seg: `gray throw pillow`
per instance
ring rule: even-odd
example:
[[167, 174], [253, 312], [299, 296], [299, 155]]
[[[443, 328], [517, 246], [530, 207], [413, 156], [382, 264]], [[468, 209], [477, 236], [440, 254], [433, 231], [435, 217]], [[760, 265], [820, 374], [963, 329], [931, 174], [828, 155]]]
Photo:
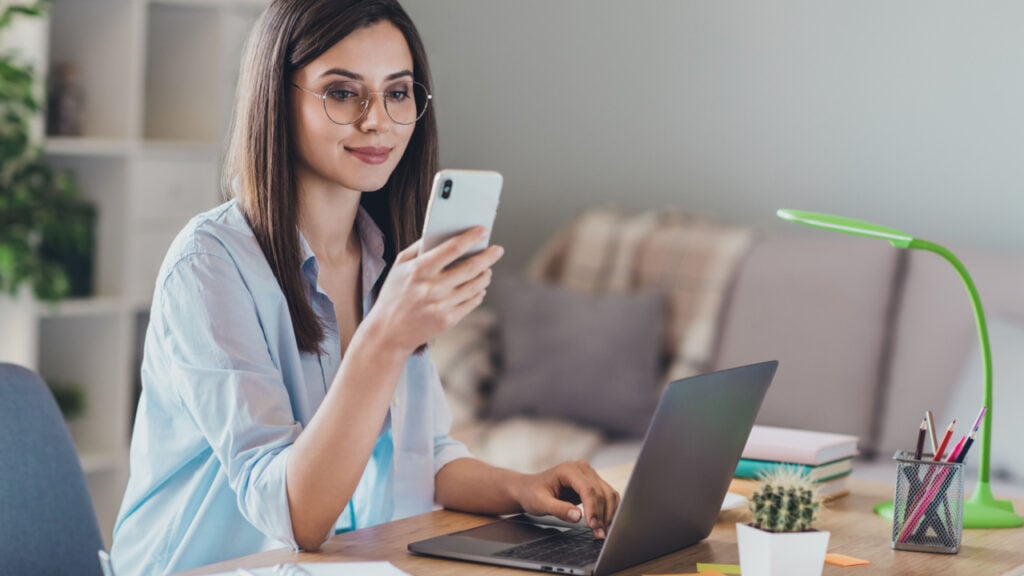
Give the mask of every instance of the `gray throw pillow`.
[[662, 334], [665, 314], [663, 296], [653, 293], [588, 295], [534, 282], [518, 276], [497, 275], [491, 289], [498, 317], [503, 366], [493, 397], [489, 415], [495, 419], [519, 415], [560, 418], [598, 428], [613, 436], [640, 437], [645, 433], [661, 390], [660, 366]]

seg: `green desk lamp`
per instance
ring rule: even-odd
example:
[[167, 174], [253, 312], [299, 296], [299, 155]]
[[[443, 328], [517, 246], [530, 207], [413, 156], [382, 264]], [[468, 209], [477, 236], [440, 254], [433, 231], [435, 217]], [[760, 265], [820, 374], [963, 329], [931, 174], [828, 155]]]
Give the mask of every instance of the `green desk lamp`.
[[[811, 212], [782, 209], [776, 213], [782, 219], [809, 226], [848, 234], [886, 240], [896, 248], [925, 250], [938, 254], [949, 262], [956, 269], [968, 292], [973, 306], [982, 352], [984, 371], [984, 405], [987, 409], [981, 431], [981, 457], [979, 478], [974, 493], [964, 504], [963, 527], [968, 528], [1010, 528], [1024, 525], [1024, 519], [1014, 513], [1012, 503], [1008, 500], [996, 500], [992, 495], [989, 478], [992, 412], [992, 376], [991, 355], [987, 327], [980, 299], [972, 279], [961, 261], [947, 249], [934, 243], [912, 237], [904, 232], [858, 220], [839, 216]], [[892, 501], [878, 504], [874, 510], [879, 515], [891, 518], [893, 514]]]

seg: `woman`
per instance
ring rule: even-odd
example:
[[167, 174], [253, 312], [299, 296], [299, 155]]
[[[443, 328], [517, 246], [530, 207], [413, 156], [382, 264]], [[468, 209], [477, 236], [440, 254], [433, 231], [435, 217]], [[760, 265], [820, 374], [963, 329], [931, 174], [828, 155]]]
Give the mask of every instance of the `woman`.
[[277, 547], [316, 550], [333, 534], [431, 510], [435, 502], [452, 509], [491, 514], [525, 511], [577, 521], [581, 510], [557, 496], [570, 489], [580, 495], [589, 527], [601, 538], [620, 497], [584, 463], [566, 463], [539, 474], [527, 475], [493, 467], [471, 458], [465, 447], [448, 437], [450, 418], [435, 368], [421, 347], [479, 305], [502, 249], [496, 246], [451, 266], [480, 236], [474, 229], [422, 255], [416, 242], [438, 153], [435, 120], [429, 101], [429, 71], [418, 31], [395, 0], [277, 0], [265, 11], [249, 40], [240, 80], [225, 178], [235, 199], [192, 220], [172, 244], [157, 279], [142, 371], [143, 385], [131, 450], [131, 476], [114, 535], [113, 558], [119, 574], [167, 573]]

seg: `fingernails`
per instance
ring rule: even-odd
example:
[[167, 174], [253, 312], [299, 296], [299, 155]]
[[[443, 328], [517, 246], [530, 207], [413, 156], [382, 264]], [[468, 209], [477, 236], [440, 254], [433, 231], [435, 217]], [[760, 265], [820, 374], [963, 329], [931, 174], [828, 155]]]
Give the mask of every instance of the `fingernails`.
[[581, 517], [581, 511], [577, 508], [571, 509], [568, 515], [569, 519], [573, 522], [578, 522]]
[[600, 539], [604, 539], [606, 536], [606, 534], [603, 528], [598, 528], [595, 532], [595, 534], [596, 538]]

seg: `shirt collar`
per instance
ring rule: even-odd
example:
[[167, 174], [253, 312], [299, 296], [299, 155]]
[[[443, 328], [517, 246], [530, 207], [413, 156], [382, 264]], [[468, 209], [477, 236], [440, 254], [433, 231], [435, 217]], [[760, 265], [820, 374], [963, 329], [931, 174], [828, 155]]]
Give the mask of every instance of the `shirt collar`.
[[[384, 234], [366, 210], [361, 205], [358, 210], [355, 223], [361, 246], [362, 266], [362, 294], [370, 294], [374, 286], [387, 266], [384, 258], [385, 244]], [[315, 255], [300, 229], [299, 236], [302, 259], [302, 272], [312, 288], [316, 289], [318, 283], [319, 265]]]

